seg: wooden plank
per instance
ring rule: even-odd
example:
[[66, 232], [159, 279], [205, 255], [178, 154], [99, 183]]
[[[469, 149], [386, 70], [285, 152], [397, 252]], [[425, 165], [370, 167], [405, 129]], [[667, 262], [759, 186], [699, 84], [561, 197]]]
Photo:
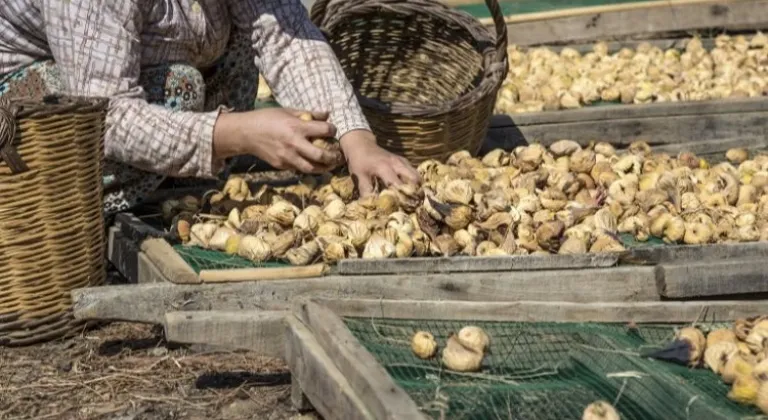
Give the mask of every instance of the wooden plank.
[[627, 120], [658, 117], [695, 116], [714, 114], [739, 114], [757, 112], [768, 112], [768, 98], [738, 98], [703, 101], [675, 102], [671, 103], [667, 102], [646, 104], [612, 105], [588, 107], [577, 109], [507, 115], [494, 115], [491, 120], [491, 128], [496, 128], [512, 126], [523, 126], [549, 124], [575, 123], [603, 121]]
[[515, 302], [487, 302], [359, 299], [336, 299], [316, 298], [312, 301], [320, 305], [326, 306], [340, 316], [367, 318], [417, 319], [432, 320], [462, 320], [524, 322], [616, 322], [663, 323], [693, 322], [697, 320], [726, 321], [764, 313], [768, 310], [768, 301], [764, 300], [667, 302], [634, 302], [628, 303], [614, 302], [592, 303], [519, 301]]
[[148, 238], [157, 238], [166, 237], [168, 234], [149, 225], [139, 218], [130, 213], [120, 213], [115, 216], [115, 225], [119, 226], [120, 230], [125, 237], [137, 244], [139, 244]]
[[123, 232], [116, 227], [111, 227], [109, 233], [109, 245], [107, 258], [123, 276], [127, 279], [128, 283], [134, 284], [139, 283], [139, 265], [138, 256], [140, 252], [138, 245], [123, 234]]
[[[515, 14], [504, 17], [506, 23], [510, 23], [551, 20], [557, 18], [584, 15], [605, 14], [613, 12], [623, 12], [639, 10], [649, 12], [655, 9], [670, 9], [677, 6], [688, 5], [710, 6], [714, 4], [724, 3], [728, 0], [653, 0], [651, 1], [639, 1], [630, 3], [604, 4], [592, 6], [575, 7], [537, 12]], [[484, 22], [491, 23], [485, 17]], [[668, 10], [671, 14], [674, 10]]]
[[[683, 33], [678, 36], [674, 36], [666, 34], [652, 34], [650, 38], [632, 39], [627, 39], [619, 41], [606, 41], [609, 53], [614, 53], [624, 48], [636, 49], [642, 43], [646, 43], [664, 50], [671, 49], [684, 49], [690, 37], [688, 33]], [[593, 51], [595, 42], [589, 42], [585, 43], [575, 43], [563, 44], [543, 45], [540, 47], [546, 47], [558, 53], [565, 48], [575, 49], [583, 54]], [[702, 46], [708, 50], [714, 48], [714, 39], [701, 37]]]
[[759, 112], [729, 113], [639, 118], [622, 118], [600, 121], [596, 120], [550, 124], [497, 127], [490, 129], [482, 151], [491, 150], [495, 148], [513, 149], [518, 146], [538, 142], [547, 145], [562, 139], [571, 139], [585, 145], [591, 140], [606, 141], [620, 147], [627, 146], [635, 141], [645, 141], [652, 145], [684, 143], [692, 139], [705, 141], [727, 138], [764, 138], [768, 133], [768, 111]]
[[704, 296], [721, 296], [754, 293], [763, 293], [768, 292], [768, 260], [764, 257], [757, 258], [739, 258], [723, 260], [663, 264], [658, 266], [659, 292], [662, 296], [673, 298], [688, 298]]
[[325, 420], [370, 419], [375, 419], [358, 396], [347, 378], [334, 366], [334, 362], [318, 343], [311, 331], [294, 316], [290, 316], [286, 320], [287, 327], [285, 332], [286, 350], [285, 357], [292, 375], [292, 389], [297, 395], [297, 402], [301, 403], [301, 398], [304, 394]]
[[717, 244], [653, 247], [635, 248], [620, 256], [621, 263], [653, 265], [661, 263], [676, 263], [730, 259], [731, 258], [743, 258], [768, 257], [768, 242], [753, 242], [749, 243]]
[[[730, 30], [755, 30], [768, 27], [768, 0], [722, 0], [712, 1], [708, 4], [675, 4], [665, 1], [659, 2], [657, 7], [590, 13], [588, 8], [582, 8], [578, 15], [555, 17], [540, 14], [540, 20], [531, 20], [531, 16], [512, 17], [508, 18], [508, 40], [509, 44], [528, 45], [535, 45], [609, 39], [662, 32], [704, 30], [710, 28], [718, 28]], [[480, 21], [489, 25], [489, 20], [485, 19]]]
[[245, 282], [252, 281], [270, 281], [286, 279], [311, 278], [319, 277], [329, 272], [329, 267], [325, 264], [319, 263], [306, 266], [273, 267], [265, 268], [222, 269], [214, 270], [201, 270], [199, 274], [199, 282], [208, 283]]
[[294, 298], [307, 295], [334, 297], [364, 297], [390, 299], [431, 299], [489, 301], [529, 300], [590, 302], [595, 301], [639, 301], [658, 300], [655, 267], [638, 266], [595, 269], [510, 272], [466, 273], [461, 275], [447, 274], [359, 276], [329, 276], [317, 279], [304, 279], [249, 283], [235, 283], [208, 285], [149, 284], [137, 286], [115, 286], [79, 289], [72, 292], [75, 316], [82, 319], [100, 319], [155, 323], [163, 323], [165, 312], [187, 310], [246, 310], [250, 309], [281, 310]]
[[139, 252], [137, 256], [137, 265], [136, 276], [138, 284], [142, 284], [165, 283], [169, 282], [167, 278], [159, 268], [143, 253]]
[[285, 357], [285, 330], [284, 319], [290, 311], [186, 311], [166, 313], [164, 327], [167, 340], [171, 342], [190, 344], [205, 344], [232, 350], [246, 349], [267, 357], [280, 358]]
[[397, 385], [381, 365], [360, 343], [351, 333], [339, 317], [327, 308], [312, 302], [304, 302], [298, 305], [297, 315], [309, 328], [319, 344], [333, 361], [335, 365], [348, 381], [370, 412], [378, 419], [387, 419], [398, 420], [417, 419], [422, 420], [426, 418], [406, 392]]
[[292, 374], [291, 379], [291, 403], [294, 409], [300, 412], [311, 411], [313, 408], [311, 403], [302, 389], [297, 375]]
[[128, 281], [132, 284], [159, 281], [163, 276], [157, 277], [158, 267], [153, 264], [148, 264], [140, 249], [140, 245], [144, 239], [162, 237], [164, 233], [148, 225], [131, 213], [121, 213], [116, 215], [114, 225], [108, 229], [109, 241], [107, 258]]
[[145, 254], [161, 271], [164, 277], [173, 283], [182, 284], [194, 284], [202, 282], [197, 274], [182, 258], [165, 239], [159, 238], [148, 238], [141, 243], [141, 249]]
[[721, 154], [723, 159], [725, 152], [732, 148], [744, 148], [752, 150], [763, 149], [768, 148], [768, 139], [764, 138], [758, 138], [749, 137], [745, 138], [740, 138], [716, 140], [709, 140], [659, 146], [653, 148], [653, 153], [665, 153], [674, 156], [682, 152], [691, 152], [701, 156], [710, 155]]
[[337, 265], [337, 273], [341, 275], [428, 273], [515, 271], [546, 270], [555, 270], [575, 268], [598, 268], [616, 266], [619, 258], [619, 254], [583, 254], [581, 255], [523, 256], [495, 257], [464, 257], [418, 258], [375, 260], [364, 260], [360, 259], [342, 260]]
[[107, 258], [110, 262], [114, 253], [114, 246], [115, 234], [119, 233], [119, 228], [115, 226], [111, 226], [107, 228], [107, 236], [106, 234], [107, 242]]

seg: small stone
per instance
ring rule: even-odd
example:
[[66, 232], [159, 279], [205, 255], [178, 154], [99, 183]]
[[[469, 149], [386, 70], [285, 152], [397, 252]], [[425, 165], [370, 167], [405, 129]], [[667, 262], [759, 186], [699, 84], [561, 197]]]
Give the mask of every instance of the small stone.
[[59, 360], [56, 364], [56, 368], [61, 371], [64, 372], [70, 372], [72, 369], [73, 365], [72, 361], [68, 360]]
[[151, 355], [156, 357], [160, 357], [164, 356], [168, 354], [168, 349], [165, 347], [154, 347], [150, 352]]

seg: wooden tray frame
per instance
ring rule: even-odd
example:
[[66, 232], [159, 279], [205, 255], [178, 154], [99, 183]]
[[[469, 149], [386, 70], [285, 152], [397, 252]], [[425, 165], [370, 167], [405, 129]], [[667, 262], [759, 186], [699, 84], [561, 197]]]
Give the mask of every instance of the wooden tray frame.
[[639, 303], [599, 303], [585, 304], [558, 302], [478, 302], [309, 299], [297, 302], [293, 314], [286, 319], [286, 358], [293, 377], [292, 400], [298, 409], [306, 409], [310, 404], [326, 419], [424, 419], [425, 417], [407, 393], [398, 387], [386, 371], [352, 334], [342, 321], [342, 317], [348, 316], [368, 318], [425, 319], [481, 321], [576, 322], [690, 323], [702, 320], [703, 313], [708, 320], [727, 321], [766, 312], [768, 301], [643, 302]]
[[[768, 98], [747, 98], [695, 102], [655, 103], [644, 105], [615, 105], [556, 111], [495, 116], [491, 122], [488, 139], [482, 150], [487, 151], [497, 147], [510, 148], [534, 142], [548, 144], [561, 139], [571, 139], [584, 144], [592, 140], [616, 142], [616, 146], [624, 146], [641, 139], [656, 145], [668, 145], [686, 148], [703, 147], [711, 152], [726, 151], [718, 142], [727, 140], [735, 144], [757, 142], [754, 147], [766, 147], [765, 138], [768, 133], [765, 122], [768, 117]], [[661, 48], [683, 47], [683, 39], [702, 32], [705, 46], [712, 48], [712, 36], [722, 31], [755, 31], [768, 29], [768, 0], [660, 0], [634, 3], [575, 8], [539, 13], [524, 14], [507, 17], [509, 43], [527, 47], [542, 46], [558, 49], [567, 46], [586, 52], [598, 40], [608, 41], [610, 49], [615, 51], [623, 47], [634, 47], [641, 42], [648, 42]], [[449, 5], [482, 3], [482, 0], [444, 0]]]
[[[422, 258], [372, 261], [366, 260], [343, 261], [328, 275], [322, 277], [236, 284], [222, 284], [217, 287], [235, 290], [257, 289], [279, 295], [306, 292], [335, 292], [341, 297], [362, 297], [405, 298], [471, 300], [567, 300], [580, 302], [601, 301], [639, 301], [730, 296], [768, 292], [768, 242], [654, 247], [633, 249], [623, 253], [603, 254], [537, 256]], [[110, 230], [109, 251], [110, 260], [136, 283], [166, 283], [200, 285], [199, 277], [165, 241], [149, 240], [164, 235], [132, 215], [124, 214], [118, 217], [117, 224]], [[237, 270], [228, 270], [221, 274], [231, 273], [233, 282], [237, 279]], [[348, 290], [354, 283], [356, 291]]]
[[[768, 27], [768, 1], [762, 0], [658, 0], [633, 3], [574, 8], [537, 13], [532, 13], [506, 16], [508, 43], [526, 46], [560, 44], [571, 44], [579, 42], [590, 42], [598, 39], [623, 41], [638, 39], [651, 39], [670, 34], [702, 32], [714, 28], [731, 31], [753, 31]], [[449, 5], [482, 3], [482, 0], [442, 0]], [[483, 18], [481, 22], [491, 26], [494, 22], [489, 18]]]
[[340, 271], [324, 277], [210, 284], [191, 284], [198, 278], [166, 242], [151, 238], [164, 235], [130, 215], [121, 215], [111, 231], [109, 248], [112, 261], [134, 276], [134, 281], [141, 284], [80, 289], [73, 292], [74, 316], [86, 320], [115, 320], [158, 324], [165, 326], [166, 338], [173, 342], [230, 348], [250, 349], [266, 356], [284, 357], [285, 340], [282, 326], [294, 300], [309, 297], [434, 301], [438, 300], [480, 302], [541, 301], [546, 308], [547, 302], [658, 302], [667, 299], [740, 299], [754, 299], [768, 296], [768, 242], [636, 249], [628, 253], [581, 260], [586, 266], [579, 267], [574, 259], [522, 257], [502, 258], [492, 265], [490, 259], [457, 258], [422, 261], [359, 261]]

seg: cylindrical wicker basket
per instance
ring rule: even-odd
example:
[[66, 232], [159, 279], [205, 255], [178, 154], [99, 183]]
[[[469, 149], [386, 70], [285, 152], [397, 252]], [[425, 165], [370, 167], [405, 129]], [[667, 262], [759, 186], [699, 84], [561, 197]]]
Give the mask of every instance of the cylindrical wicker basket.
[[[61, 337], [75, 331], [78, 326], [71, 314], [70, 290], [102, 283], [105, 277], [104, 230], [102, 203], [103, 130], [107, 100], [50, 97], [42, 102], [6, 102], [0, 104], [0, 150], [5, 145], [0, 171], [0, 345], [25, 345]], [[9, 153], [21, 159], [20, 166], [7, 157]]]
[[312, 7], [311, 18], [321, 29], [332, 46], [357, 94], [366, 116], [381, 146], [408, 158], [414, 165], [430, 158], [441, 160], [462, 148], [476, 154], [482, 145], [492, 113], [498, 90], [507, 73], [507, 29], [497, 0], [485, 0], [495, 22], [495, 34], [470, 15], [447, 7], [436, 0], [318, 0]]

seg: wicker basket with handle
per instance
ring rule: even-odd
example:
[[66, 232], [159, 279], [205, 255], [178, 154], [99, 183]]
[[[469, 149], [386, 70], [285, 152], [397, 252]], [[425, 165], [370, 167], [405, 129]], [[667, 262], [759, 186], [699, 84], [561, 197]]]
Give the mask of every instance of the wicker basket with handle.
[[428, 159], [443, 159], [462, 148], [475, 154], [481, 147], [492, 113], [498, 90], [507, 73], [507, 30], [498, 0], [485, 0], [495, 23], [495, 34], [468, 14], [448, 8], [436, 0], [318, 0], [312, 7], [311, 18], [322, 30], [332, 46], [357, 94], [366, 116], [382, 146], [407, 158], [416, 164]]
[[78, 326], [71, 314], [70, 290], [102, 283], [105, 275], [105, 249], [102, 195], [103, 130], [107, 100], [50, 97], [41, 102], [10, 102], [0, 97], [0, 233], [0, 345], [24, 345], [61, 337], [76, 330]]

